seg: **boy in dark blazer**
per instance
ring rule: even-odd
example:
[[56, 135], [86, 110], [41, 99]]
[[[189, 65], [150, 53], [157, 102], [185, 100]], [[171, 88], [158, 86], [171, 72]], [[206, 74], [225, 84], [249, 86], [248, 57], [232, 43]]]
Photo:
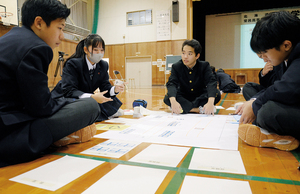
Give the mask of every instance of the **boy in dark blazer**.
[[[280, 79], [276, 81], [262, 92], [256, 99], [251, 99], [238, 108], [236, 112], [241, 114], [239, 130], [238, 131], [239, 137], [245, 142], [253, 146], [266, 147], [270, 147], [288, 151], [296, 149], [299, 145], [300, 133], [299, 125], [300, 127], [300, 91], [299, 87], [300, 83], [300, 38], [299, 34], [300, 30], [300, 19], [296, 16], [284, 11], [269, 13], [258, 22], [252, 32], [251, 45], [252, 50], [261, 58], [275, 67], [283, 63], [287, 63], [282, 68], [283, 73]], [[249, 124], [253, 122], [255, 125]]]
[[[214, 114], [214, 104], [218, 103], [220, 99], [220, 93], [217, 87], [217, 81], [215, 76], [213, 76], [209, 63], [204, 61], [200, 61], [199, 59], [202, 48], [200, 44], [196, 39], [183, 41], [182, 50], [182, 58], [183, 59], [172, 65], [171, 74], [168, 81], [166, 85], [168, 92], [165, 96], [164, 103], [172, 108], [172, 113], [178, 114], [183, 113], [190, 113], [188, 112], [197, 113]], [[203, 109], [199, 107], [203, 107]]]
[[277, 66], [271, 66], [273, 65], [269, 62], [265, 61], [266, 63], [264, 67], [259, 73], [258, 78], [259, 76], [259, 84], [252, 82], [247, 82], [243, 87], [242, 93], [246, 101], [250, 100], [252, 98], [257, 98], [260, 94], [264, 92], [265, 89], [272, 85], [275, 81], [280, 80], [281, 76], [282, 78], [284, 68], [286, 67], [286, 63], [284, 62]]
[[92, 99], [87, 99], [75, 101], [74, 100], [52, 95], [49, 90], [47, 73], [49, 65], [53, 57], [53, 49], [59, 45], [64, 38], [63, 31], [66, 19], [70, 13], [69, 9], [59, 1], [55, 0], [26, 0], [22, 7], [22, 27], [16, 27], [0, 38], [0, 136], [0, 167], [32, 160], [38, 156], [54, 142], [93, 123], [99, 114], [99, 108], [96, 101]]

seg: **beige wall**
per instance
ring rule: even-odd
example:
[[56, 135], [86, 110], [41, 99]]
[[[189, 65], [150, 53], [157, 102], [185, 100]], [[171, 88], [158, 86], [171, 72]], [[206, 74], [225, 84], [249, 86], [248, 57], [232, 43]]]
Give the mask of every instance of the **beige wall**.
[[[97, 33], [105, 40], [107, 45], [124, 44], [129, 43], [150, 42], [157, 41], [156, 34], [156, 13], [161, 10], [172, 10], [172, 0], [125, 0], [100, 0], [99, 11], [98, 28]], [[187, 38], [187, 2], [190, 0], [179, 0], [179, 22], [174, 23], [171, 16], [171, 40], [179, 40]], [[126, 13], [129, 12], [144, 10], [148, 9], [152, 9], [152, 24], [138, 26], [134, 26], [126, 27]]]
[[205, 60], [209, 62], [213, 66], [217, 68], [224, 68], [222, 69], [231, 68], [240, 68], [240, 32], [241, 18], [241, 14], [236, 15], [223, 15], [225, 16], [210, 15], [206, 16], [206, 33], [205, 46], [206, 44], [205, 53]]

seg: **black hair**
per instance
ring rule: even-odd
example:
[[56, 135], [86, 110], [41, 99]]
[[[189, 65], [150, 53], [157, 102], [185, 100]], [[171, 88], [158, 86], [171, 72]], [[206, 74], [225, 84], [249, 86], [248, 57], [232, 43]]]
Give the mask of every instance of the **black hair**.
[[89, 48], [87, 47], [92, 46], [92, 50], [99, 45], [102, 45], [103, 50], [105, 51], [105, 43], [101, 36], [100, 36], [97, 34], [90, 34], [84, 39], [80, 41], [76, 47], [76, 50], [74, 54], [67, 59], [65, 63], [70, 59], [75, 58], [84, 58], [85, 56], [84, 47]]
[[21, 10], [22, 16], [22, 25], [23, 25], [29, 28], [32, 26], [36, 17], [39, 16], [43, 19], [48, 27], [49, 27], [51, 22], [54, 20], [59, 19], [57, 18], [66, 19], [70, 14], [70, 9], [64, 4], [57, 0], [26, 0], [23, 5]]
[[279, 50], [280, 45], [286, 40], [291, 41], [293, 48], [300, 40], [300, 35], [299, 37], [300, 29], [300, 20], [297, 16], [290, 13], [286, 11], [281, 11], [279, 12], [273, 12], [265, 16], [259, 20], [253, 30], [250, 45], [253, 51], [256, 53], [266, 52], [269, 49], [275, 48], [275, 49]]
[[217, 73], [225, 73], [225, 71], [221, 68], [220, 67], [217, 71]]
[[192, 47], [193, 49], [194, 47], [194, 51], [196, 56], [201, 53], [202, 49], [202, 46], [201, 45], [197, 40], [193, 39], [191, 40], [185, 40], [183, 43], [182, 47], [182, 51], [183, 51], [183, 47], [187, 45]]
[[215, 67], [214, 66], [210, 66], [213, 73], [214, 71], [215, 73]]

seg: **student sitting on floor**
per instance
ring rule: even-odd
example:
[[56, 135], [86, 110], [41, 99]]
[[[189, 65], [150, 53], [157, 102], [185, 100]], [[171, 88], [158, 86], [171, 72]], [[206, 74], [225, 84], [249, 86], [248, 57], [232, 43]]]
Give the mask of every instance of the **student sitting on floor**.
[[[67, 60], [63, 69], [63, 73], [61, 83], [59, 83], [55, 90], [59, 87], [62, 87], [63, 92], [66, 97], [79, 99], [86, 98], [94, 98], [99, 104], [101, 110], [101, 114], [99, 116], [96, 121], [102, 121], [107, 119], [113, 116], [122, 116], [122, 110], [118, 108], [121, 108], [122, 103], [116, 96], [119, 92], [123, 92], [125, 87], [124, 83], [113, 86], [109, 83], [108, 67], [108, 63], [102, 59], [105, 51], [105, 42], [99, 35], [95, 34], [91, 34], [84, 39], [79, 42], [76, 48], [76, 52], [69, 58]], [[98, 87], [100, 91], [99, 95], [95, 95], [94, 92]]]
[[49, 92], [47, 72], [49, 65], [53, 57], [53, 53], [52, 49], [59, 46], [64, 38], [63, 30], [65, 26], [65, 21], [70, 13], [69, 9], [59, 1], [55, 0], [26, 0], [22, 7], [22, 27], [14, 27], [10, 31], [0, 38], [0, 122], [0, 167], [33, 160], [37, 157], [53, 143], [68, 135], [94, 123], [99, 114], [99, 108], [96, 101], [92, 99], [85, 99], [76, 101], [57, 96], [54, 98], [53, 94]]
[[183, 41], [182, 50], [181, 58], [183, 59], [172, 65], [171, 74], [168, 81], [166, 85], [168, 91], [164, 99], [165, 104], [171, 107], [173, 113], [177, 114], [190, 112], [197, 113], [214, 114], [214, 104], [218, 103], [220, 99], [220, 93], [217, 87], [217, 81], [215, 77], [212, 73], [210, 66], [208, 62], [197, 60], [199, 59], [202, 48], [200, 44], [196, 39]]
[[[219, 84], [219, 90], [225, 93], [239, 93], [241, 90], [240, 86], [237, 85], [233, 79], [231, 79], [231, 76], [225, 73], [225, 71], [221, 68], [219, 68], [216, 73], [217, 80]], [[213, 71], [214, 73], [215, 71], [215, 67], [211, 66]]]
[[[252, 33], [251, 44], [252, 50], [261, 58], [268, 62], [273, 66], [277, 66], [286, 61], [286, 66], [283, 66], [283, 73], [282, 77], [267, 88], [255, 99], [251, 99], [238, 108], [237, 113], [242, 114], [240, 120], [240, 125], [238, 131], [239, 137], [248, 144], [261, 147], [271, 147], [287, 151], [296, 149], [299, 146], [300, 132], [299, 128], [300, 124], [300, 91], [299, 87], [300, 83], [300, 38], [299, 34], [300, 30], [300, 19], [294, 15], [284, 11], [269, 13], [259, 21], [257, 23]], [[253, 122], [256, 125], [248, 124]]]

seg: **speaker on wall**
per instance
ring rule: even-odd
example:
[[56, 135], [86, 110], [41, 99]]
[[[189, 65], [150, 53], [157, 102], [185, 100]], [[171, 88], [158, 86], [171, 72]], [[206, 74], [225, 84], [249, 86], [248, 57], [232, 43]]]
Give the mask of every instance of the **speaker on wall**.
[[174, 0], [176, 1], [172, 1], [172, 21], [175, 22], [179, 22], [179, 4], [178, 0]]

